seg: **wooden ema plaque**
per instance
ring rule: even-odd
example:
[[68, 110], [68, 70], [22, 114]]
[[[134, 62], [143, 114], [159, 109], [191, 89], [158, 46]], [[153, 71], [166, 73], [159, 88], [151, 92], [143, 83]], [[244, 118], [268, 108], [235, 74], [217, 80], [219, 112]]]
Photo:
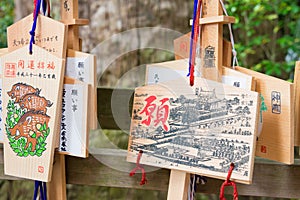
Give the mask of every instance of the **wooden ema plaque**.
[[65, 73], [66, 76], [83, 82], [89, 84], [90, 88], [88, 96], [88, 111], [89, 115], [88, 116], [88, 120], [89, 124], [88, 125], [90, 130], [97, 129], [98, 124], [97, 117], [97, 81], [96, 62], [96, 58], [94, 55], [77, 51], [76, 51], [69, 49], [67, 54], [66, 75]]
[[33, 44], [33, 54], [29, 56], [29, 48], [26, 46], [2, 56], [1, 61], [3, 68], [3, 114], [5, 135], [4, 138], [4, 166], [5, 174], [30, 179], [46, 182], [50, 181], [51, 177], [55, 143], [55, 139], [58, 135], [58, 125], [60, 122], [59, 113], [61, 113], [61, 109], [59, 102], [61, 102], [62, 86], [64, 67], [64, 60]]
[[144, 151], [140, 162], [143, 164], [204, 175], [215, 178], [225, 179], [227, 175], [229, 163], [235, 163], [236, 167], [233, 173], [233, 180], [243, 183], [251, 184], [253, 168], [256, 138], [256, 127], [258, 116], [258, 95], [257, 93], [226, 85], [216, 82], [196, 77], [195, 86], [191, 87], [185, 77], [176, 80], [160, 84], [141, 87], [135, 90], [127, 160], [131, 162], [135, 162], [139, 151]]
[[89, 85], [83, 82], [73, 79], [69, 78], [65, 78], [63, 92], [62, 110], [62, 114], [59, 147], [59, 151], [72, 156], [87, 158], [88, 154], [88, 118], [88, 97]]
[[2, 49], [0, 49], [0, 143], [3, 143], [3, 129], [2, 122], [3, 124], [2, 112], [3, 108], [2, 93], [2, 69], [1, 56], [7, 53], [8, 51], [8, 49], [6, 48]]
[[[190, 42], [191, 32], [188, 33], [174, 40], [174, 46], [175, 60], [186, 59], [184, 58], [189, 58], [190, 50]], [[230, 42], [224, 39], [223, 40], [223, 66], [230, 67], [232, 66], [231, 60], [232, 56], [232, 52], [231, 51], [232, 47]]]
[[[88, 139], [89, 131], [97, 128], [97, 119], [96, 76], [95, 56], [90, 54], [80, 52], [69, 49], [67, 58], [64, 90], [63, 105], [62, 123], [59, 141], [59, 151], [62, 153], [73, 156], [82, 157], [88, 157]], [[77, 123], [79, 115], [82, 123]], [[76, 111], [77, 115], [73, 115]]]
[[295, 103], [294, 90], [294, 85], [286, 81], [273, 77], [241, 67], [236, 67], [237, 71], [253, 76], [257, 82], [256, 91], [261, 94], [264, 99], [264, 102], [267, 108], [267, 112], [263, 112], [263, 125], [262, 132], [257, 141], [256, 154], [258, 156], [272, 160], [288, 164], [294, 164], [294, 133], [295, 121], [294, 123], [295, 110], [294, 101]]
[[294, 78], [295, 96], [295, 146], [300, 146], [300, 111], [300, 64], [299, 60], [296, 64]]
[[[147, 65], [146, 70], [145, 84], [152, 84], [161, 83], [177, 79], [177, 78], [186, 77], [188, 67], [189, 67], [187, 59], [182, 59], [180, 60], [172, 61]], [[226, 67], [222, 67], [222, 83], [233, 86], [245, 89], [255, 91], [255, 79], [251, 76], [237, 71]]]
[[[38, 15], [35, 40], [36, 45], [61, 58], [63, 58], [66, 56], [67, 26], [64, 24], [42, 15]], [[15, 23], [9, 27], [7, 29], [8, 51], [10, 52], [19, 48], [29, 45], [31, 35], [29, 33], [32, 27], [33, 21], [33, 15], [31, 14], [26, 17]]]

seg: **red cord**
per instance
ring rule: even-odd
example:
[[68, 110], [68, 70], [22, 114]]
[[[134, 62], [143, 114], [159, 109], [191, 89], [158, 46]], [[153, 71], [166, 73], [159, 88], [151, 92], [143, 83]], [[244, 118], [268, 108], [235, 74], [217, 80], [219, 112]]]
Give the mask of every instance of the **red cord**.
[[33, 18], [35, 18], [36, 8], [37, 10], [37, 4], [38, 0], [33, 0], [34, 7], [33, 14]]
[[137, 170], [141, 170], [142, 174], [142, 178], [140, 184], [141, 185], [143, 185], [147, 183], [146, 174], [145, 170], [140, 164], [140, 160], [143, 152], [144, 151], [140, 150], [137, 158], [136, 167], [130, 172], [130, 176], [134, 176]]
[[226, 200], [226, 198], [224, 196], [224, 191], [226, 186], [232, 186], [234, 190], [233, 194], [234, 198], [234, 200], [238, 200], [238, 193], [236, 184], [232, 181], [230, 181], [231, 175], [233, 171], [234, 167], [234, 165], [235, 164], [231, 163], [230, 168], [228, 172], [227, 178], [222, 185], [220, 191], [220, 200]]
[[190, 74], [190, 85], [193, 86], [194, 84], [194, 77], [195, 65], [196, 53], [198, 38], [200, 33], [199, 24], [201, 8], [202, 4], [202, 0], [200, 0], [197, 8], [197, 12], [195, 21], [194, 30], [195, 36], [194, 34], [193, 43], [192, 56]]

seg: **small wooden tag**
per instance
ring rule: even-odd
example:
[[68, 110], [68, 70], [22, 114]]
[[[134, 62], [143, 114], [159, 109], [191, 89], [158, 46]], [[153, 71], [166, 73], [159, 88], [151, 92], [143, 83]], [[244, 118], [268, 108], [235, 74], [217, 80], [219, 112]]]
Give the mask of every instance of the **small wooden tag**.
[[[0, 143], [3, 143], [4, 136], [3, 133], [3, 105], [2, 90], [2, 76], [0, 79]], [[0, 59], [0, 64], [1, 62], [1, 57]]]
[[6, 48], [2, 49], [0, 49], [0, 143], [3, 143], [3, 120], [2, 115], [3, 107], [2, 90], [2, 69], [1, 56], [5, 55], [8, 51], [8, 49]]
[[294, 78], [295, 94], [295, 124], [295, 146], [300, 146], [300, 121], [299, 123], [300, 117], [300, 61], [298, 61], [297, 63], [296, 61], [295, 74]]
[[97, 129], [98, 124], [97, 117], [97, 93], [96, 62], [96, 58], [94, 55], [81, 52], [68, 49], [68, 55], [66, 65], [66, 76], [86, 83], [90, 85], [91, 86], [91, 90], [88, 95], [88, 106], [89, 104], [88, 111], [88, 119], [89, 123], [88, 126], [90, 130], [95, 129]]
[[60, 118], [61, 109], [60, 105], [62, 94], [62, 89], [64, 66], [64, 60], [53, 55], [40, 47], [33, 45], [33, 54], [29, 56], [28, 45], [2, 56], [1, 61], [3, 68], [3, 115], [5, 131], [4, 142], [4, 160], [5, 174], [25, 178], [47, 182], [50, 181], [51, 177], [54, 153], [55, 141], [58, 135]]
[[[61, 132], [60, 134], [59, 151], [62, 153], [79, 157], [88, 157], [88, 139], [89, 131], [97, 128], [97, 118], [96, 83], [95, 56], [77, 51], [71, 50], [69, 48], [66, 66], [66, 75], [64, 89], [63, 107]], [[81, 102], [76, 104], [77, 110], [73, 111], [74, 108], [73, 101], [79, 101]], [[78, 120], [74, 114], [76, 112], [82, 122], [77, 124]], [[78, 95], [74, 96], [72, 92], [75, 89]], [[73, 129], [75, 126], [78, 130]]]
[[[57, 56], [61, 58], [64, 58], [66, 54], [67, 30], [67, 26], [63, 24], [48, 17], [42, 16], [44, 15], [39, 15], [37, 21], [37, 25], [35, 33], [36, 33], [35, 38], [35, 44], [40, 47]], [[33, 21], [33, 15], [31, 14], [24, 18], [7, 28], [7, 34], [8, 46], [9, 52], [28, 45], [30, 41], [31, 36], [29, 33], [32, 27]]]
[[[180, 60], [172, 61], [147, 65], [146, 71], [145, 84], [149, 84], [162, 83], [168, 81], [174, 80], [181, 77], [187, 77], [188, 62], [190, 62], [186, 59], [182, 59]], [[222, 71], [222, 83], [233, 86], [254, 91], [255, 89], [255, 81], [252, 76], [248, 75], [232, 69], [223, 66]]]
[[88, 113], [88, 100], [87, 102], [88, 94], [88, 84], [80, 81], [65, 79], [65, 82], [63, 90], [62, 116], [60, 135], [59, 151], [64, 152], [69, 155], [74, 156], [86, 158], [88, 154], [87, 147], [88, 149], [88, 129], [87, 125], [88, 121], [87, 119]]
[[135, 90], [127, 160], [135, 163], [139, 150], [143, 150], [143, 156], [140, 163], [165, 168], [185, 171], [191, 173], [201, 174], [209, 177], [225, 179], [227, 175], [228, 167], [232, 162], [238, 166], [234, 172], [233, 179], [242, 183], [250, 183], [252, 179], [258, 115], [258, 93], [230, 86], [221, 83], [199, 78], [196, 79], [194, 88], [190, 86], [186, 77], [172, 81], [138, 88]]
[[295, 112], [295, 108], [294, 85], [286, 81], [273, 77], [241, 67], [236, 67], [236, 70], [243, 73], [254, 77], [257, 82], [256, 91], [262, 95], [263, 100], [260, 104], [264, 104], [267, 108], [266, 112], [263, 112], [263, 125], [262, 132], [257, 142], [256, 152], [256, 156], [258, 156], [272, 160], [288, 164], [294, 164], [294, 130], [295, 124], [294, 120]]

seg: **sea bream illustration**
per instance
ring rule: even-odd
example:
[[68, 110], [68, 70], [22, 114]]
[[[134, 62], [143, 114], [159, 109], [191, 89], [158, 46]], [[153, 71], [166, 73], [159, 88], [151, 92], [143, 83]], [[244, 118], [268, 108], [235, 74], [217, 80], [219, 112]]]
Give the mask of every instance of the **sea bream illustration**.
[[47, 114], [38, 113], [30, 111], [24, 114], [13, 128], [9, 129], [11, 135], [16, 137], [13, 139], [17, 140], [22, 137], [26, 138], [26, 143], [25, 148], [26, 150], [31, 142], [32, 146], [31, 151], [35, 151], [36, 147], [37, 139], [38, 138], [44, 134], [40, 131], [40, 129], [46, 122], [46, 127], [48, 127], [48, 125], [50, 118]]
[[26, 109], [27, 111], [31, 111], [40, 112], [46, 114], [47, 110], [46, 106], [47, 107], [50, 107], [54, 104], [50, 102], [50, 101], [45, 98], [35, 94], [28, 94], [24, 96], [19, 103], [19, 104], [22, 109]]
[[15, 99], [15, 102], [18, 103], [20, 102], [25, 95], [30, 94], [34, 94], [39, 95], [40, 91], [38, 88], [34, 88], [31, 86], [24, 83], [17, 83], [13, 85], [11, 91], [10, 91], [6, 93], [13, 99]]

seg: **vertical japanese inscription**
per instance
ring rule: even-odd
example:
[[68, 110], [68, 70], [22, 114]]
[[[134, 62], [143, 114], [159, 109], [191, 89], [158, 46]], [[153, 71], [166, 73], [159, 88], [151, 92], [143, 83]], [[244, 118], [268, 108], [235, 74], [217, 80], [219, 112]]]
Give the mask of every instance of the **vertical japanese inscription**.
[[215, 62], [216, 59], [215, 54], [215, 47], [209, 45], [209, 46], [206, 47], [204, 53], [204, 67], [207, 68], [212, 68], [216, 67]]
[[60, 150], [63, 152], [67, 151], [67, 147], [66, 142], [67, 144], [66, 127], [66, 103], [65, 99], [66, 95], [66, 90], [67, 89], [63, 88], [63, 92], [62, 105], [62, 115], [61, 124], [60, 141]]
[[272, 107], [272, 113], [277, 114], [281, 114], [281, 93], [279, 92], [274, 91], [271, 93]]
[[70, 7], [68, 3], [68, 0], [65, 0], [64, 3], [64, 8], [66, 12], [70, 11]]

